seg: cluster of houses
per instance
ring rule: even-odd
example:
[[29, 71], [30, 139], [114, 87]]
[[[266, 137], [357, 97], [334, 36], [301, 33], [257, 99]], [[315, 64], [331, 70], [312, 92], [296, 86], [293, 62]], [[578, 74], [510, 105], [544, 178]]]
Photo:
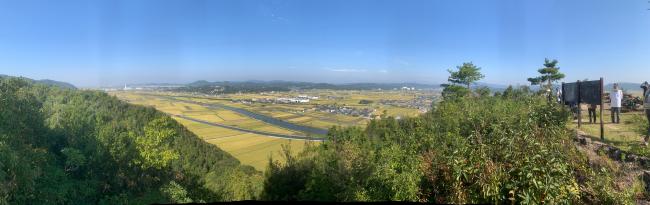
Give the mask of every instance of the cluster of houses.
[[366, 108], [361, 109], [348, 107], [329, 104], [324, 104], [326, 105], [319, 105], [314, 108], [317, 111], [321, 112], [325, 112], [335, 114], [349, 115], [351, 116], [358, 117], [371, 118], [372, 114], [375, 110], [374, 109]]
[[316, 100], [320, 98], [317, 96], [300, 95], [299, 95], [298, 98], [302, 98], [307, 99]]
[[278, 98], [275, 100], [277, 104], [278, 103], [283, 103], [287, 104], [296, 103], [307, 103], [311, 101], [309, 100], [316, 100], [320, 98], [316, 96], [300, 95], [298, 97], [282, 98]]
[[413, 108], [417, 109], [422, 113], [429, 111], [434, 100], [430, 97], [424, 96], [417, 96], [415, 99], [411, 100], [380, 100], [379, 103], [383, 105], [389, 105], [398, 107], [409, 108]]
[[277, 104], [278, 103], [290, 104], [295, 103], [306, 103], [310, 102], [310, 99], [306, 98], [294, 97], [296, 98], [278, 98], [275, 100]]
[[270, 98], [264, 98], [256, 99], [258, 98], [248, 99], [242, 99], [232, 100], [232, 102], [239, 103], [247, 104], [258, 103], [279, 104], [293, 104], [304, 103], [308, 103], [311, 101], [309, 100], [314, 100], [319, 99], [319, 97], [303, 95], [301, 95], [297, 97], [292, 97]]
[[178, 85], [157, 85], [153, 84], [149, 85], [131, 85], [125, 84], [124, 87], [110, 87], [98, 88], [104, 91], [132, 91], [136, 90], [139, 91], [143, 90], [150, 91], [154, 91], [167, 90], [177, 88], [182, 86]]

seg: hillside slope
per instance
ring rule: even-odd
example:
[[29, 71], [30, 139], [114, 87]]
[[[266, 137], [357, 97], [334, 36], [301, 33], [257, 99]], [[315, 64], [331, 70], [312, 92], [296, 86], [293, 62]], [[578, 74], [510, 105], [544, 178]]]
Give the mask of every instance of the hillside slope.
[[572, 144], [572, 131], [566, 128], [570, 113], [566, 108], [554, 103], [548, 103], [546, 99], [527, 89], [513, 89], [496, 96], [448, 98], [436, 105], [432, 111], [421, 116], [399, 120], [390, 117], [371, 121], [366, 128], [339, 128], [330, 130], [328, 140], [316, 147], [308, 149], [296, 157], [286, 153], [287, 164], [272, 163], [266, 175], [263, 197], [270, 200], [367, 201], [410, 201], [461, 204], [633, 204], [638, 190], [616, 185], [615, 177], [619, 172], [611, 167], [600, 167], [590, 163], [585, 155]]
[[212, 145], [205, 142], [164, 114], [152, 108], [130, 105], [102, 92], [71, 90], [39, 84], [21, 78], [3, 77], [0, 81], [0, 186], [0, 204], [136, 204], [254, 199], [260, 188], [261, 174], [248, 166], [243, 166], [229, 154]]

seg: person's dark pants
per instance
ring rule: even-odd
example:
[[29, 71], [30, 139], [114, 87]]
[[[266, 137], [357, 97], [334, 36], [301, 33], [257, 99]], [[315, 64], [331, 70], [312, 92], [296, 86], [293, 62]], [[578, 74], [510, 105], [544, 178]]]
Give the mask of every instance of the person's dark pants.
[[574, 105], [571, 105], [571, 110], [573, 114], [573, 118], [574, 120], [578, 118], [578, 107]]
[[620, 109], [622, 108], [618, 107], [612, 107], [611, 110], [611, 117], [612, 123], [618, 123], [616, 124], [620, 123], [620, 114], [621, 110]]
[[588, 110], [589, 118], [589, 122], [592, 123], [596, 123], [596, 118], [597, 120], [596, 113], [596, 109], [593, 109], [589, 108]]

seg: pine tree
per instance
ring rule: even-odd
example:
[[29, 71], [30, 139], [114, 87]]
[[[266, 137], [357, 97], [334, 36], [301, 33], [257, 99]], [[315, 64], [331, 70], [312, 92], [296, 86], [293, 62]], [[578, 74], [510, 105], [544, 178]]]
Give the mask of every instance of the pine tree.
[[474, 65], [473, 63], [469, 62], [470, 63], [465, 63], [464, 62], [462, 66], [457, 66], [458, 71], [447, 70], [450, 74], [448, 81], [452, 83], [465, 85], [469, 91], [471, 83], [473, 83], [485, 77], [484, 75], [480, 73], [480, 68]]
[[[565, 76], [564, 74], [559, 72], [560, 67], [557, 67], [557, 65], [558, 61], [554, 59], [555, 60], [550, 60], [546, 58], [544, 63], [544, 67], [539, 69], [538, 71], [541, 75], [537, 77], [532, 78], [528, 78], [528, 81], [531, 82], [531, 85], [539, 85], [546, 90], [550, 90], [552, 87], [553, 82], [555, 82], [564, 78]], [[543, 83], [547, 83], [544, 86]]]
[[442, 94], [444, 98], [452, 98], [466, 96], [471, 93], [470, 85], [475, 82], [485, 77], [480, 72], [480, 68], [469, 62], [457, 67], [457, 71], [448, 70], [449, 74], [448, 81], [452, 84], [442, 84], [444, 89]]

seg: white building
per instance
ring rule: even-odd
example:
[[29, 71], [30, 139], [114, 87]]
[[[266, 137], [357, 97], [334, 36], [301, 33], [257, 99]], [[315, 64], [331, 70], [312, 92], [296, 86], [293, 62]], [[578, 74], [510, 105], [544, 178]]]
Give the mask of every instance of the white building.
[[277, 98], [277, 101], [283, 103], [307, 103], [311, 101], [309, 99], [301, 98]]

